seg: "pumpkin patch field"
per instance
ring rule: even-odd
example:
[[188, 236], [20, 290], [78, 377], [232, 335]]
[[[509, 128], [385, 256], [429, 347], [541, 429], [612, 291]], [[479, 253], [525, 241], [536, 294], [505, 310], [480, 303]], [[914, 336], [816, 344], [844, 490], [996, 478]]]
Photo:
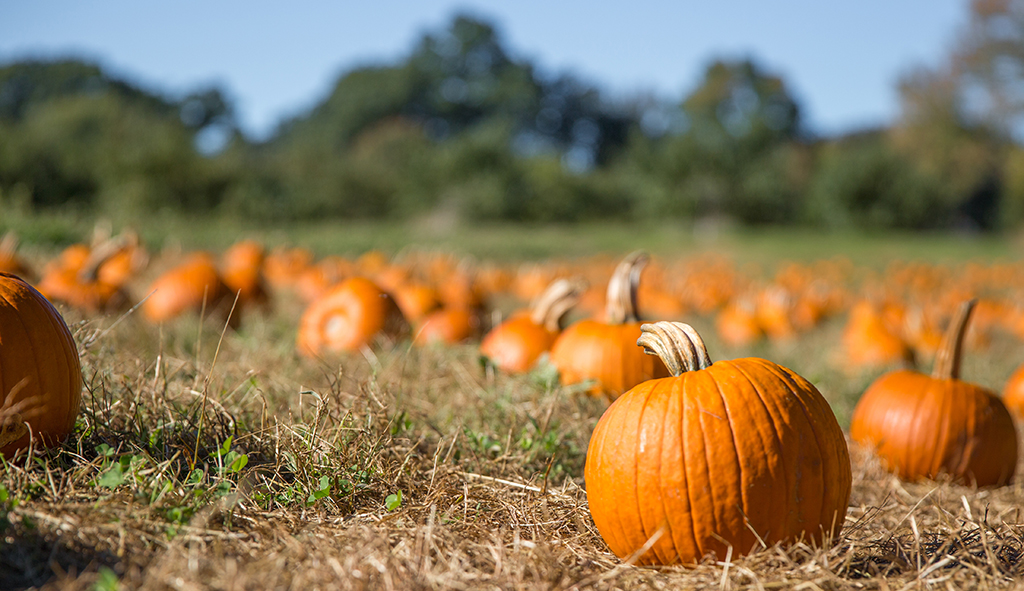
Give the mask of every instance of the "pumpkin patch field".
[[233, 232], [200, 224], [172, 240], [173, 230], [67, 228], [61, 236], [28, 225], [0, 240], [0, 589], [902, 589], [1016, 588], [1024, 584], [1024, 481], [1019, 450], [1024, 401], [1024, 258], [1011, 237], [983, 243], [955, 237], [885, 238], [607, 231], [594, 227], [443, 232]]

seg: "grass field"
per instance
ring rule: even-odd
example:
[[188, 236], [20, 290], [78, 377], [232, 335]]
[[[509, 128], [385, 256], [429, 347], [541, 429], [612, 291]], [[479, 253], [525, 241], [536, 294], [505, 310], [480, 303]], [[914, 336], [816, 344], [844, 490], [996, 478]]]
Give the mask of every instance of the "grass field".
[[[6, 463], [0, 476], [0, 588], [144, 589], [623, 589], [642, 588], [801, 589], [1008, 588], [1018, 586], [1024, 567], [1020, 509], [1024, 502], [1024, 479], [998, 489], [980, 490], [947, 482], [905, 483], [887, 473], [864, 449], [852, 446], [854, 484], [846, 526], [830, 548], [772, 547], [742, 559], [710, 561], [696, 568], [637, 568], [611, 555], [590, 518], [582, 474], [589, 435], [607, 404], [557, 382], [550, 370], [509, 377], [482, 367], [476, 345], [412, 347], [407, 340], [384, 343], [370, 351], [312, 361], [295, 353], [295, 330], [303, 306], [292, 294], [278, 293], [272, 313], [251, 313], [237, 332], [192, 314], [157, 328], [135, 314], [87, 315], [62, 307], [80, 348], [86, 387], [78, 429], [63, 447]], [[132, 290], [136, 296], [175, 252], [197, 248], [221, 249], [241, 237], [256, 237], [269, 244], [304, 244], [319, 253], [354, 255], [373, 247], [394, 255], [410, 248], [441, 249], [500, 263], [648, 249], [657, 257], [677, 259], [715, 251], [740, 264], [772, 269], [785, 260], [809, 261], [841, 256], [867, 268], [882, 269], [893, 259], [949, 264], [1020, 260], [1011, 237], [825, 235], [776, 229], [757, 233], [707, 228], [591, 226], [576, 228], [457, 228], [363, 224], [299, 226], [286, 230], [242, 227], [219, 221], [172, 221], [141, 229], [145, 241], [162, 252]], [[845, 318], [839, 315], [794, 341], [729, 348], [716, 338], [710, 316], [686, 317], [706, 337], [713, 359], [753, 354], [787, 365], [816, 384], [845, 428], [858, 395], [882, 370], [847, 372], [837, 347]], [[88, 237], [92, 224], [53, 217], [0, 221], [22, 234], [26, 256], [41, 263], [62, 245]], [[1021, 360], [1019, 339], [998, 333], [984, 350], [967, 351], [964, 378], [998, 390]]]

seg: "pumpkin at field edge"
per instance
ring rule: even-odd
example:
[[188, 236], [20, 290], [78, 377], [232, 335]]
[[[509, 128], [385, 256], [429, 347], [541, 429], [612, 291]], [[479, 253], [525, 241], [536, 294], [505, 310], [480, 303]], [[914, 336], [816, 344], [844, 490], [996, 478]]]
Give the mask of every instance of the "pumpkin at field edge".
[[222, 254], [220, 264], [220, 273], [224, 283], [233, 295], [237, 294], [239, 307], [246, 308], [257, 305], [266, 306], [269, 302], [269, 292], [263, 274], [263, 265], [265, 258], [265, 249], [259, 242], [250, 239], [237, 242], [233, 244]]
[[852, 484], [851, 464], [845, 438], [828, 403], [810, 382], [788, 369], [765, 359], [751, 358], [711, 362], [702, 339], [691, 326], [676, 322], [644, 323], [638, 345], [662, 358], [674, 377], [644, 381], [614, 401], [599, 420], [589, 442], [584, 473], [590, 512], [597, 528], [613, 553], [624, 559], [650, 544], [648, 550], [636, 558], [636, 565], [694, 565], [710, 555], [723, 561], [731, 545], [733, 559], [766, 544], [803, 542], [818, 545], [835, 542], [843, 526]]
[[561, 320], [578, 301], [587, 285], [582, 279], [567, 279], [561, 278], [551, 283], [528, 310], [516, 313], [487, 334], [481, 343], [480, 351], [483, 356], [501, 370], [511, 373], [523, 373], [530, 370], [542, 354], [550, 350], [561, 329]]
[[934, 479], [946, 473], [956, 480], [983, 486], [1005, 485], [1013, 475], [1017, 463], [1018, 445], [1016, 431], [1010, 413], [997, 395], [985, 388], [959, 379], [961, 351], [967, 324], [977, 300], [969, 300], [961, 305], [947, 328], [930, 376], [915, 371], [899, 370], [885, 374], [871, 384], [858, 402], [851, 421], [850, 434], [853, 440], [870, 447], [888, 468], [905, 480]]
[[417, 327], [413, 337], [413, 345], [423, 346], [435, 343], [451, 345], [466, 341], [477, 335], [480, 329], [481, 321], [479, 311], [475, 309], [464, 307], [442, 307], [425, 315]]
[[550, 361], [559, 371], [561, 384], [568, 385], [593, 380], [594, 384], [586, 392], [592, 396], [604, 396], [614, 399], [633, 386], [648, 379], [669, 376], [668, 371], [660, 359], [646, 355], [634, 345], [641, 332], [637, 306], [637, 291], [640, 275], [650, 257], [644, 252], [638, 251], [629, 255], [618, 264], [608, 284], [604, 320], [585, 319], [572, 324], [559, 334], [551, 348]]
[[1015, 416], [1019, 418], [1024, 418], [1024, 363], [1016, 368], [1007, 381], [1003, 388], [1002, 397], [1004, 403], [1010, 412]]
[[159, 323], [169, 321], [190, 310], [203, 313], [207, 316], [216, 315], [226, 320], [229, 325], [236, 329], [239, 324], [241, 315], [238, 310], [233, 310], [235, 297], [224, 283], [218, 271], [214, 257], [209, 252], [193, 252], [178, 265], [170, 269], [155, 279], [148, 289], [146, 298], [142, 305], [143, 316], [152, 323]]
[[330, 352], [356, 351], [369, 344], [380, 333], [393, 337], [405, 330], [406, 322], [393, 298], [369, 279], [355, 275], [343, 281], [309, 304], [301, 317], [297, 337], [297, 348], [303, 356], [314, 357]]
[[66, 323], [50, 302], [24, 280], [12, 274], [0, 272], [0, 399], [0, 455], [9, 458], [29, 446], [30, 437], [35, 439], [36, 444], [53, 445], [64, 439], [72, 430], [79, 411], [82, 381], [80, 364], [76, 346]]

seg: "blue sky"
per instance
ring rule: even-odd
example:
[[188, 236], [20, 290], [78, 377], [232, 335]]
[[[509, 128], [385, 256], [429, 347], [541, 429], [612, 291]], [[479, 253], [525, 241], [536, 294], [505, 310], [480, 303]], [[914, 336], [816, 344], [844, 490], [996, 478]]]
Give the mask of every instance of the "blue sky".
[[304, 1], [283, 2], [182, 0], [163, 3], [123, 0], [5, 0], [0, 3], [0, 63], [28, 57], [75, 56], [95, 60], [114, 73], [173, 96], [213, 83], [220, 85], [232, 99], [244, 130], [257, 138], [269, 133], [280, 119], [306, 109], [325, 96], [340, 73], [359, 65], [391, 62], [407, 54], [422, 33], [444, 27], [455, 13], [462, 11], [496, 24], [508, 49], [517, 57], [531, 59], [544, 73], [572, 72], [614, 96], [645, 92], [679, 100], [695, 87], [706, 63], [716, 57], [753, 57], [769, 71], [783, 76], [802, 107], [809, 129], [826, 135], [889, 122], [899, 113], [896, 86], [899, 76], [915, 66], [940, 64], [967, 18], [966, 0], [859, 0], [855, 2], [759, 0], [703, 1], [635, 0], [631, 2], [524, 0], [451, 2], [446, 0]]

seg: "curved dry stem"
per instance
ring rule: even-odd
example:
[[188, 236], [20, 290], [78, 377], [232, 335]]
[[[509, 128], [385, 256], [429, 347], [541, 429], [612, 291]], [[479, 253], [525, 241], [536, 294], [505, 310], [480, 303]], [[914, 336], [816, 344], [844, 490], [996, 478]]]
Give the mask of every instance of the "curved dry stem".
[[639, 315], [637, 309], [637, 291], [641, 274], [651, 257], [644, 251], [638, 250], [625, 257], [616, 268], [608, 284], [606, 299], [606, 321], [611, 324], [622, 324], [628, 322], [635, 322], [639, 320]]
[[560, 330], [560, 321], [568, 311], [577, 304], [587, 286], [586, 281], [578, 277], [570, 279], [561, 278], [553, 281], [537, 299], [531, 307], [531, 322], [552, 331]]
[[936, 379], [959, 379], [963, 341], [970, 316], [977, 303], [975, 298], [962, 303], [948, 326], [936, 355], [936, 359], [931, 376]]
[[637, 345], [643, 347], [646, 354], [659, 356], [673, 376], [678, 376], [685, 372], [701, 370], [711, 366], [712, 362], [702, 339], [692, 326], [679, 322], [662, 321], [641, 326], [641, 335], [637, 341]]

